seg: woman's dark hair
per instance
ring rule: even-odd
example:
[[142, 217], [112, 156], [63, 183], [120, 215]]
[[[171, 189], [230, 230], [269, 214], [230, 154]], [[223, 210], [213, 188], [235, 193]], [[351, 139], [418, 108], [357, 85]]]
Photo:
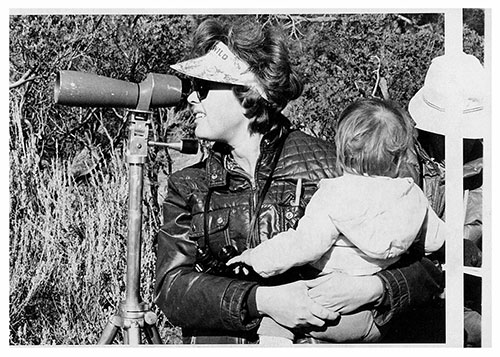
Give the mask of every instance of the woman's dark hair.
[[341, 113], [335, 139], [337, 150], [337, 165], [344, 172], [363, 175], [397, 177], [400, 167], [406, 159], [415, 142], [413, 125], [404, 112], [395, 102], [373, 98], [359, 100], [351, 104]]
[[213, 19], [208, 19], [201, 23], [194, 34], [192, 56], [197, 57], [204, 55], [211, 49], [215, 42], [220, 41], [227, 45], [231, 51], [247, 64], [260, 83], [268, 99], [263, 98], [253, 89], [242, 86], [235, 86], [233, 90], [235, 95], [246, 110], [246, 115], [250, 118], [255, 118], [250, 127], [251, 132], [265, 133], [275, 126], [280, 125], [281, 115], [276, 115], [292, 100], [300, 96], [303, 86], [297, 74], [291, 65], [284, 35], [278, 28], [260, 24], [249, 20], [228, 25]]

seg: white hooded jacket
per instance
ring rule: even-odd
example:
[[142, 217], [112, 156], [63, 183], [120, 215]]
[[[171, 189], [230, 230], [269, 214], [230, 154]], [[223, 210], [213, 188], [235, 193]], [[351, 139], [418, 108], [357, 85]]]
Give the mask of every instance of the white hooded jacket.
[[283, 272], [294, 266], [298, 266], [310, 263], [324, 273], [339, 272], [351, 275], [371, 275], [395, 263], [408, 249], [414, 241], [421, 228], [427, 213], [427, 227], [425, 237], [425, 253], [430, 253], [440, 248], [445, 240], [445, 223], [438, 218], [421, 189], [409, 178], [372, 177], [348, 174], [339, 177], [320, 181], [319, 188], [307, 206], [304, 215], [300, 220], [296, 229], [291, 229], [263, 242], [251, 251], [251, 263], [255, 271], [263, 277], [272, 276]]

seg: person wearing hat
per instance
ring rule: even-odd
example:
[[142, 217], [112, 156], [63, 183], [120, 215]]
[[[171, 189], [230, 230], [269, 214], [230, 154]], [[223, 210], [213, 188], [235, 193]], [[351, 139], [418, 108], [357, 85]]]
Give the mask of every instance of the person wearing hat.
[[[487, 89], [487, 74], [480, 62], [475, 56], [461, 52], [454, 54], [447, 54], [433, 59], [426, 75], [424, 85], [411, 99], [408, 108], [418, 130], [418, 139], [422, 149], [420, 153], [422, 158], [424, 189], [435, 211], [440, 217], [444, 217], [444, 208], [445, 136], [447, 132], [446, 113], [451, 103], [460, 103], [459, 117], [455, 118], [456, 124], [455, 130], [460, 130], [464, 139], [463, 143], [464, 181], [464, 196], [466, 200], [464, 226], [464, 262], [466, 266], [481, 267], [482, 229], [482, 185], [483, 145], [481, 135], [488, 123], [488, 118], [484, 108]], [[481, 346], [481, 318], [480, 314], [481, 282], [479, 278], [465, 275], [465, 314], [464, 318], [465, 344], [471, 346]]]
[[[195, 134], [198, 138], [214, 142], [206, 159], [200, 163], [174, 173], [169, 177], [163, 224], [158, 234], [155, 301], [171, 324], [182, 327], [183, 343], [212, 344], [258, 342], [257, 330], [264, 315], [288, 328], [319, 327], [361, 307], [373, 309], [375, 322], [383, 331], [403, 311], [425, 304], [442, 291], [442, 277], [432, 262], [422, 257], [400, 261], [399, 265], [370, 276], [355, 277], [332, 273], [328, 279], [314, 279], [316, 271], [307, 267], [295, 268], [264, 282], [242, 266], [228, 270], [225, 263], [230, 258], [289, 228], [294, 228], [321, 179], [337, 176], [334, 145], [291, 128], [290, 122], [281, 112], [289, 102], [301, 95], [302, 85], [290, 62], [283, 34], [271, 27], [248, 21], [230, 26], [214, 20], [206, 20], [199, 25], [193, 37], [193, 59], [173, 65], [174, 70], [192, 78], [194, 91], [188, 96], [196, 125]], [[313, 342], [312, 338], [300, 338], [294, 343]]]

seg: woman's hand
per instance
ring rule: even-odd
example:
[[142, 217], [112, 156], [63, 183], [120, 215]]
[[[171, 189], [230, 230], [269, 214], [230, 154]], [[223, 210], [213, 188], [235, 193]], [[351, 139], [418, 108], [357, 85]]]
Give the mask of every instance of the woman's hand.
[[306, 282], [305, 283], [309, 289], [308, 294], [316, 303], [339, 313], [344, 314], [352, 312], [367, 304], [378, 302], [383, 297], [384, 287], [381, 279], [375, 276], [352, 276], [336, 273], [332, 273]]
[[315, 302], [308, 296], [308, 289], [304, 281], [297, 281], [292, 283], [284, 285], [268, 287], [258, 287], [256, 293], [256, 302], [259, 313], [269, 316], [282, 325], [289, 328], [312, 326], [322, 327], [327, 320], [335, 320], [339, 317], [338, 313], [329, 310]]

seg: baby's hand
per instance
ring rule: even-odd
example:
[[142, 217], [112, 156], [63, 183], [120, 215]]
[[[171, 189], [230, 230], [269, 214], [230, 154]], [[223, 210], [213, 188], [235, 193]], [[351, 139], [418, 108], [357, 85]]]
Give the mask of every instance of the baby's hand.
[[237, 256], [230, 259], [226, 264], [228, 266], [232, 265], [236, 263], [243, 263], [249, 266], [252, 266], [251, 257], [251, 250], [253, 249], [247, 249], [241, 254]]

